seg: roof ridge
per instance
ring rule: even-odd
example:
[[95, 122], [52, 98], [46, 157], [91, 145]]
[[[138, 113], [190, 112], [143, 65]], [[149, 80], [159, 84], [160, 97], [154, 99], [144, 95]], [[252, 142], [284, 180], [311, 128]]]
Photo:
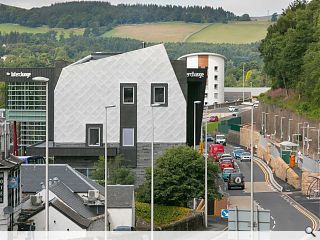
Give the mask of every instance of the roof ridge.
[[74, 169], [68, 165], [67, 166], [71, 171], [72, 172], [78, 177], [85, 183], [90, 187], [95, 190], [99, 190], [87, 181], [85, 180], [83, 176]]

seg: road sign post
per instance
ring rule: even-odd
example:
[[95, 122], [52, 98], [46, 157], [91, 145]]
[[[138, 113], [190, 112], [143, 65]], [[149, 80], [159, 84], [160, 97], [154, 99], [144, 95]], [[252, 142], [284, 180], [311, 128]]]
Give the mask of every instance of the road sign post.
[[227, 209], [222, 209], [221, 212], [221, 218], [228, 218], [229, 216], [229, 210]]

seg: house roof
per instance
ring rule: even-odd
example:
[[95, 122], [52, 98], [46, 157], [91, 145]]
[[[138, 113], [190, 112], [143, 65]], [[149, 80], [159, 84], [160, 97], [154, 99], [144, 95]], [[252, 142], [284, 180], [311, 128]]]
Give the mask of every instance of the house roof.
[[[66, 164], [49, 164], [49, 179], [56, 177], [71, 189], [72, 192], [77, 193], [85, 193], [89, 190], [99, 190], [102, 195], [104, 195], [104, 187], [91, 180], [68, 165]], [[45, 164], [32, 164], [24, 165], [24, 163], [21, 167], [21, 173], [22, 191], [26, 193], [36, 193], [42, 190], [40, 182], [45, 182]]]
[[12, 155], [10, 157], [4, 160], [0, 160], [0, 169], [9, 169], [14, 167], [18, 165], [23, 163], [23, 161], [22, 161], [18, 158]]
[[226, 60], [228, 59], [224, 56], [220, 54], [207, 52], [200, 52], [196, 53], [193, 53], [184, 55], [178, 58], [178, 60], [184, 59], [188, 57], [195, 56], [205, 55], [209, 56], [213, 56], [223, 58], [225, 60]]
[[[65, 216], [67, 217], [78, 225], [83, 228], [88, 228], [91, 222], [92, 221], [86, 218], [85, 218], [75, 211], [63, 203], [63, 202], [56, 198], [53, 198], [49, 203], [49, 205], [53, 207]], [[30, 214], [27, 219], [29, 219], [31, 218], [46, 208], [44, 204], [43, 205]]]
[[67, 205], [83, 217], [88, 218], [96, 216], [96, 214], [95, 214], [89, 210], [89, 209], [84, 203], [81, 197], [76, 194], [62, 182], [58, 180], [58, 182], [51, 185], [49, 189], [60, 199]]
[[108, 185], [108, 208], [129, 208], [133, 207], [134, 199], [134, 186], [132, 185]]

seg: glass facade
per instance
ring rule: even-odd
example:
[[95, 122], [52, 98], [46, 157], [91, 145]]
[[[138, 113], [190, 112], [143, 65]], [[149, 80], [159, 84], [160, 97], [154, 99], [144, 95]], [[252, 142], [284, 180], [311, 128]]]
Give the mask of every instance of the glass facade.
[[19, 146], [23, 147], [32, 145], [40, 141], [45, 140], [45, 123], [46, 101], [46, 83], [38, 82], [11, 82], [7, 84], [7, 102], [6, 106], [7, 116], [7, 120], [11, 121], [16, 120], [19, 124]]

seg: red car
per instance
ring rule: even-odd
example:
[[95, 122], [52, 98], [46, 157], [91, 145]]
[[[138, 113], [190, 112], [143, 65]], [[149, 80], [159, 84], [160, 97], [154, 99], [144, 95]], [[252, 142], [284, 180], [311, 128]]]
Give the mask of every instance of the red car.
[[210, 116], [209, 118], [209, 122], [218, 122], [219, 120], [218, 116]]
[[222, 160], [219, 164], [219, 166], [221, 170], [222, 172], [224, 168], [233, 168], [233, 165], [231, 160]]

